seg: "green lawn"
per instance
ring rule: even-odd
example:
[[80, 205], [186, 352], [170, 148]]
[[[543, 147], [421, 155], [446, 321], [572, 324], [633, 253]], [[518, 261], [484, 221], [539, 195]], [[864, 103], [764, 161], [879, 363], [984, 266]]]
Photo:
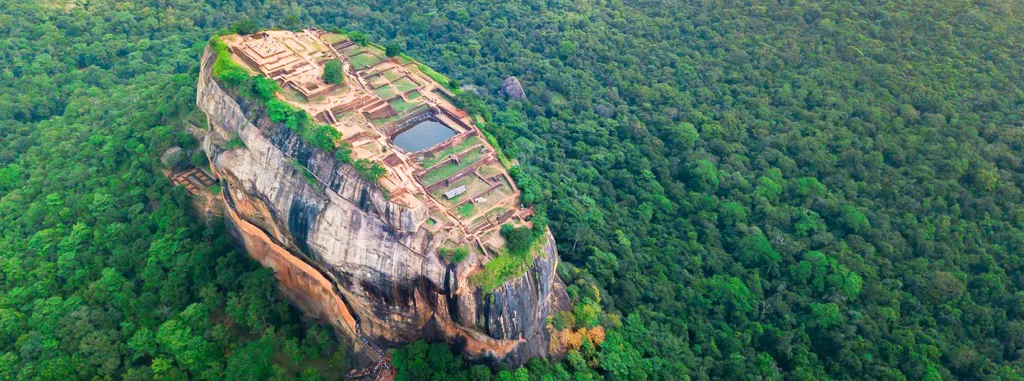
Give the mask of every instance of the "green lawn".
[[421, 161], [421, 165], [425, 168], [428, 168], [445, 159], [450, 155], [465, 150], [474, 145], [480, 144], [482, 142], [475, 137], [471, 137], [456, 145], [448, 148], [436, 153], [435, 156], [429, 158], [425, 158]]
[[396, 94], [392, 86], [386, 85], [376, 89], [375, 92], [378, 96], [386, 100], [391, 98], [395, 96]]
[[376, 64], [381, 61], [380, 57], [366, 52], [364, 52], [357, 54], [355, 54], [349, 57], [350, 62], [356, 70], [360, 70], [365, 68]]
[[400, 98], [396, 98], [390, 102], [391, 105], [398, 115], [401, 115], [421, 104], [420, 102], [408, 102]]
[[459, 164], [451, 164], [443, 166], [427, 173], [423, 178], [423, 183], [426, 185], [430, 185], [451, 175], [467, 167], [483, 158], [483, 156], [478, 150], [474, 150], [464, 156]]
[[374, 44], [370, 44], [370, 45], [364, 47], [366, 50], [373, 53], [379, 57], [385, 57], [385, 50], [381, 47], [378, 45]]
[[419, 98], [422, 96], [418, 91], [414, 91], [405, 96], [410, 100], [414, 100]]
[[474, 203], [468, 202], [456, 208], [458, 213], [462, 216], [465, 217], [469, 217], [473, 212], [475, 208], [475, 207]]
[[349, 40], [348, 36], [343, 35], [334, 33], [327, 33], [321, 37], [327, 42], [332, 45], [342, 41]]
[[403, 76], [403, 74], [394, 69], [391, 69], [384, 72], [383, 75], [386, 78], [390, 81], [393, 81]]
[[414, 82], [407, 78], [401, 78], [393, 83], [395, 87], [397, 87], [399, 93], [405, 93], [411, 90], [418, 88], [418, 85]]

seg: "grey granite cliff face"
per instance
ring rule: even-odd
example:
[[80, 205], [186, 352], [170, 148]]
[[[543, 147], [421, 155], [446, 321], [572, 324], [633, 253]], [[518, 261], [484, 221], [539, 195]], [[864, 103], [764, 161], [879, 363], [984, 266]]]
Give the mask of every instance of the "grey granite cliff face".
[[[541, 253], [523, 276], [510, 280], [487, 296], [470, 284], [469, 275], [482, 264], [475, 254], [457, 265], [444, 265], [435, 251], [444, 237], [435, 237], [422, 226], [428, 217], [426, 208], [407, 208], [390, 202], [375, 185], [364, 182], [352, 167], [305, 143], [289, 129], [266, 118], [260, 105], [226, 93], [210, 75], [213, 58], [209, 50], [203, 56], [196, 103], [207, 116], [211, 127], [202, 144], [212, 168], [224, 185], [228, 225], [254, 258], [275, 270], [285, 294], [308, 313], [327, 319], [345, 334], [364, 336], [385, 347], [422, 338], [447, 340], [470, 357], [519, 364], [531, 358], [548, 354], [547, 316], [567, 306], [564, 288], [556, 276], [557, 254], [550, 232]], [[227, 150], [226, 143], [237, 137], [245, 146]], [[310, 183], [298, 166], [304, 167], [315, 176], [316, 182]]]

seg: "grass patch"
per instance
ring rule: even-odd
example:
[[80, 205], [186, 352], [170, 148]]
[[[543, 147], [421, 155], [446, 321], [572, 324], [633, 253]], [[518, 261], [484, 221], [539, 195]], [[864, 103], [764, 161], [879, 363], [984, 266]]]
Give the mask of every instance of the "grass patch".
[[469, 249], [465, 247], [460, 246], [455, 248], [441, 247], [436, 252], [451, 263], [458, 263], [462, 261], [467, 257], [469, 253]]
[[458, 144], [435, 153], [433, 157], [424, 157], [421, 162], [421, 164], [424, 168], [428, 168], [448, 158], [450, 155], [461, 152], [473, 146], [481, 143], [477, 138], [467, 138]]
[[385, 85], [375, 89], [375, 93], [380, 97], [385, 100], [393, 98], [396, 94], [391, 85]]
[[400, 53], [398, 56], [399, 60], [402, 65], [405, 65], [415, 61], [413, 58], [404, 53]]
[[541, 242], [546, 242], [543, 238], [546, 230], [542, 228], [535, 230], [524, 227], [517, 228], [507, 224], [501, 227], [501, 234], [506, 240], [506, 244], [499, 255], [484, 265], [483, 269], [470, 277], [471, 283], [482, 288], [485, 295], [490, 293], [507, 281], [523, 275], [530, 265], [534, 258], [534, 254]]
[[327, 33], [321, 37], [327, 42], [332, 45], [336, 44], [343, 41], [349, 40], [349, 37], [345, 35], [334, 33]]
[[402, 114], [396, 114], [396, 115], [383, 118], [379, 118], [370, 120], [370, 122], [377, 126], [380, 126], [400, 119], [410, 114], [418, 113], [420, 110], [424, 110], [428, 108], [428, 106], [424, 104], [420, 104], [411, 111], [410, 111], [404, 115]]
[[366, 52], [365, 51], [349, 57], [350, 62], [355, 69], [358, 70], [364, 69], [367, 67], [373, 66], [381, 61], [380, 57]]
[[394, 86], [397, 88], [399, 93], [405, 93], [418, 88], [418, 85], [408, 78], [402, 78], [394, 82]]
[[417, 66], [421, 72], [422, 72], [428, 77], [446, 87], [450, 85], [450, 80], [444, 75], [440, 73], [435, 71], [427, 65], [418, 62]]
[[293, 159], [289, 160], [289, 161], [293, 169], [301, 173], [305, 178], [307, 183], [311, 186], [317, 186], [317, 181], [313, 173], [297, 161]]
[[466, 202], [468, 203], [463, 204], [456, 208], [457, 212], [464, 217], [468, 217], [471, 216], [475, 209], [475, 205], [471, 202]]
[[502, 253], [484, 265], [483, 269], [471, 276], [470, 280], [473, 285], [480, 287], [485, 295], [489, 294], [499, 287], [507, 281], [522, 275], [527, 269], [533, 256], [519, 256], [506, 253]]
[[225, 145], [226, 150], [232, 150], [238, 148], [242, 148], [246, 147], [244, 143], [236, 132], [233, 137]]
[[386, 55], [385, 52], [385, 48], [382, 46], [378, 44], [374, 43], [371, 43], [364, 47], [369, 52], [373, 53], [379, 57], [383, 57]]
[[483, 155], [478, 151], [475, 150], [468, 153], [462, 158], [460, 163], [456, 164], [451, 164], [445, 165], [427, 173], [423, 178], [423, 183], [429, 185], [448, 177], [482, 159]]
[[383, 73], [383, 77], [390, 81], [393, 81], [403, 76], [403, 74], [394, 69], [390, 69], [384, 72]]
[[396, 98], [390, 102], [390, 104], [397, 114], [401, 115], [421, 104], [418, 102], [408, 102], [400, 98]]
[[[472, 187], [478, 180], [472, 176], [467, 176], [453, 182], [446, 187], [441, 187], [429, 193], [449, 206], [453, 206], [473, 193], [475, 189]], [[444, 196], [444, 193], [451, 190], [459, 187], [460, 186], [467, 186], [467, 191], [450, 199]]]
[[405, 96], [410, 100], [414, 100], [419, 98], [423, 95], [418, 91], [414, 91], [410, 93]]
[[385, 86], [390, 83], [390, 80], [389, 80], [385, 77], [381, 75], [379, 76], [373, 77], [370, 81], [371, 85], [375, 87], [381, 86]]

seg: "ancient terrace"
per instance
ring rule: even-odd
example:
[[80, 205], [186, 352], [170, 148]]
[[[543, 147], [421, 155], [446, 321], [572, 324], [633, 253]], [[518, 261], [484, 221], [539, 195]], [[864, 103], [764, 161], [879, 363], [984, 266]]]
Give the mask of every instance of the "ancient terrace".
[[[352, 145], [353, 159], [366, 159], [381, 162], [388, 172], [380, 182], [394, 203], [413, 208], [425, 204], [430, 212], [426, 228], [436, 233], [442, 232], [451, 245], [474, 243], [493, 252], [504, 244], [497, 230], [504, 223], [523, 224], [530, 211], [519, 207], [519, 191], [496, 157], [495, 150], [486, 142], [468, 114], [452, 105], [453, 94], [425, 73], [429, 69], [406, 57], [386, 58], [384, 50], [375, 45], [359, 46], [345, 36], [313, 29], [300, 32], [268, 31], [246, 36], [233, 35], [222, 37], [232, 51], [234, 59], [252, 72], [262, 74], [277, 81], [283, 89], [278, 97], [308, 112], [319, 123], [331, 125], [343, 134], [343, 141]], [[327, 84], [321, 79], [325, 62], [335, 59], [342, 60], [346, 80], [340, 85]]]

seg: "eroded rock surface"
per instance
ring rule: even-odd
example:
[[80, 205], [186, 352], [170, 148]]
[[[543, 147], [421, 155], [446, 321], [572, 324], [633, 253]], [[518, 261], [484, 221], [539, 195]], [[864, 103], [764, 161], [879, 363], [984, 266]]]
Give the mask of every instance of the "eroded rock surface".
[[518, 78], [514, 76], [510, 76], [503, 81], [502, 86], [502, 92], [507, 96], [512, 99], [521, 100], [526, 100], [527, 98], [524, 90]]
[[[519, 364], [533, 357], [547, 355], [548, 337], [545, 328], [546, 317], [567, 305], [564, 287], [554, 274], [558, 259], [551, 233], [530, 269], [486, 296], [469, 282], [469, 275], [483, 263], [475, 254], [457, 265], [443, 264], [436, 252], [440, 239], [422, 227], [429, 214], [425, 208], [406, 208], [389, 202], [377, 187], [362, 180], [351, 166], [337, 161], [333, 156], [306, 144], [287, 127], [269, 121], [259, 105], [227, 94], [210, 76], [213, 56], [207, 51], [203, 58], [196, 102], [207, 116], [211, 129], [202, 142], [216, 176], [222, 181], [229, 225], [233, 233], [257, 261], [274, 269], [283, 290], [304, 311], [329, 321], [345, 334], [367, 337], [379, 345], [390, 346], [422, 338], [445, 339], [470, 357]], [[245, 146], [228, 150], [224, 145], [237, 136]], [[309, 182], [295, 164], [310, 170], [317, 181]]]

